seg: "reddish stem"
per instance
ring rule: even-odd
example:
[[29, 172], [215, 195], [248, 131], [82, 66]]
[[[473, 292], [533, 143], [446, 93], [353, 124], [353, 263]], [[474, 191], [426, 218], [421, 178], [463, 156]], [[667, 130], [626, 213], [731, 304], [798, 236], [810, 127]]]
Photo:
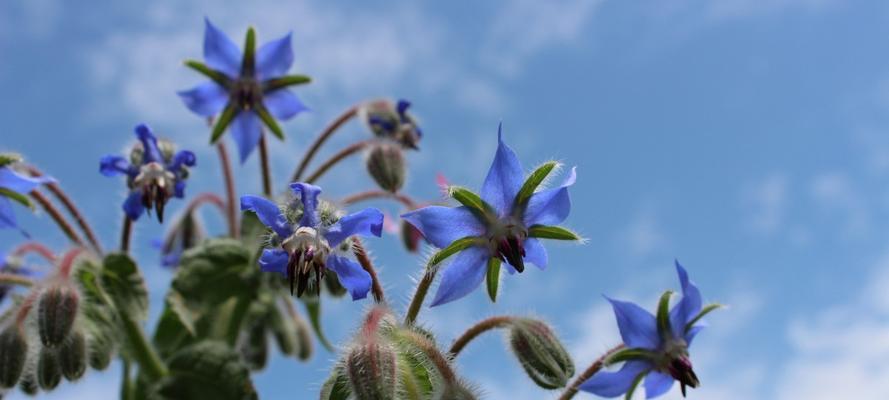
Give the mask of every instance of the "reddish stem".
[[[59, 200], [73, 218], [80, 228], [93, 248], [100, 254], [103, 252], [100, 244], [94, 232], [82, 213], [72, 200], [62, 189], [57, 183], [50, 183], [45, 185], [51, 193]], [[27, 166], [28, 170], [31, 175], [37, 177], [44, 175], [40, 170], [33, 166]]]
[[363, 269], [368, 272], [372, 280], [372, 291], [374, 299], [377, 303], [383, 303], [385, 300], [384, 292], [379, 280], [372, 261], [371, 261], [366, 252], [361, 241], [358, 237], [353, 237], [352, 240], [353, 252]]
[[564, 393], [557, 400], [569, 400], [577, 393], [581, 384], [590, 378], [603, 367], [606, 359], [616, 352], [624, 348], [623, 343], [611, 349], [601, 356], [575, 379], [566, 389]]
[[56, 258], [53, 252], [46, 246], [39, 242], [31, 241], [32, 242], [27, 242], [19, 246], [13, 250], [12, 254], [18, 257], [22, 257], [29, 253], [35, 253], [41, 256], [51, 263], [55, 263]]
[[319, 167], [311, 176], [304, 181], [307, 183], [313, 183], [316, 181], [326, 172], [332, 167], [349, 156], [362, 150], [373, 142], [372, 140], [367, 140], [354, 143], [334, 155]]
[[239, 235], [235, 196], [234, 180], [230, 160], [225, 146], [222, 140], [217, 143], [217, 148], [223, 175], [225, 185], [226, 201], [226, 211], [229, 234], [232, 238], [238, 238]]
[[324, 129], [315, 140], [307, 151], [293, 175], [290, 182], [298, 182], [302, 176], [311, 160], [315, 156], [322, 145], [344, 124], [357, 115], [360, 105], [354, 105], [347, 109]]
[[71, 270], [73, 267], [75, 258], [80, 255], [84, 250], [81, 246], [76, 248], [72, 249], [65, 253], [59, 265], [59, 273], [62, 278], [66, 280], [69, 278]]
[[351, 205], [359, 202], [376, 199], [392, 199], [397, 201], [409, 209], [415, 209], [417, 204], [413, 199], [406, 195], [399, 193], [393, 193], [381, 190], [369, 190], [353, 194], [342, 199], [340, 202], [343, 206]]
[[84, 244], [81, 238], [76, 233], [71, 225], [47, 197], [37, 190], [35, 189], [30, 192], [30, 196], [38, 203], [42, 206], [42, 207], [56, 223], [58, 226], [67, 237], [78, 246], [83, 246]]

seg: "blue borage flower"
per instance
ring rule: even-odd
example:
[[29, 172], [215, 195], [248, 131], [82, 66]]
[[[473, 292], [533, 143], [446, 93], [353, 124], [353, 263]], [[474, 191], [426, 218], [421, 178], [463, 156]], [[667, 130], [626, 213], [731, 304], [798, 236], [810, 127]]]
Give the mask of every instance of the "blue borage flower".
[[25, 231], [19, 228], [12, 206], [11, 199], [29, 207], [31, 202], [24, 196], [41, 185], [56, 182], [54, 178], [47, 176], [32, 177], [24, 175], [12, 169], [10, 165], [14, 162], [19, 160], [17, 156], [3, 156], [4, 163], [0, 165], [0, 229], [17, 229], [26, 236]]
[[140, 144], [133, 148], [129, 161], [123, 157], [115, 155], [106, 155], [100, 161], [100, 172], [106, 176], [126, 175], [130, 193], [123, 204], [123, 210], [130, 219], [136, 221], [145, 211], [150, 212], [154, 207], [159, 221], [163, 223], [163, 211], [167, 201], [172, 197], [183, 198], [188, 172], [187, 168], [196, 165], [196, 157], [193, 152], [186, 150], [175, 152], [171, 143], [164, 141], [160, 147], [157, 139], [146, 124], [139, 124], [134, 130]]
[[390, 139], [399, 143], [404, 147], [412, 149], [418, 149], [418, 143], [422, 136], [422, 132], [416, 119], [408, 110], [412, 104], [408, 101], [400, 98], [396, 103], [384, 99], [369, 101], [362, 106], [360, 112], [362, 118], [367, 124], [370, 130], [378, 137]]
[[274, 119], [287, 120], [308, 109], [287, 87], [310, 82], [305, 75], [285, 75], [292, 65], [294, 57], [291, 46], [291, 33], [264, 44], [256, 51], [254, 28], [248, 28], [243, 54], [226, 35], [205, 18], [205, 29], [203, 53], [206, 64], [189, 60], [185, 64], [211, 79], [189, 90], [178, 92], [185, 105], [194, 113], [206, 117], [219, 116], [211, 136], [211, 143], [215, 143], [231, 123], [232, 136], [238, 147], [241, 162], [245, 161], [259, 142], [261, 134], [261, 120], [271, 132], [283, 140], [283, 132]]
[[431, 306], [443, 304], [465, 296], [477, 287], [488, 272], [489, 294], [494, 300], [501, 261], [507, 262], [509, 273], [523, 272], [525, 260], [543, 269], [547, 266], [548, 254], [537, 238], [580, 240], [577, 235], [564, 228], [554, 226], [565, 220], [571, 210], [568, 189], [575, 181], [575, 168], [571, 169], [562, 185], [555, 188], [537, 191], [538, 186], [557, 166], [557, 162], [548, 162], [539, 167], [525, 181], [523, 170], [515, 153], [503, 142], [501, 132], [498, 128], [498, 149], [479, 196], [464, 188], [450, 187], [448, 193], [463, 205], [459, 207], [428, 206], [405, 214], [401, 217], [415, 227], [435, 246], [442, 249], [450, 248], [459, 250], [454, 260], [443, 269], [441, 282]]
[[624, 363], [621, 369], [615, 372], [600, 371], [580, 385], [580, 389], [604, 397], [616, 397], [624, 394], [628, 400], [643, 378], [647, 398], [659, 397], [669, 391], [675, 380], [680, 383], [683, 397], [686, 393], [686, 386], [694, 388], [700, 385], [689, 358], [688, 348], [697, 334], [704, 328], [705, 324], [700, 321], [702, 317], [720, 306], [715, 303], [704, 307], [699, 289], [689, 280], [687, 272], [678, 262], [675, 263], [682, 291], [682, 299], [669, 310], [669, 302], [672, 292], [668, 291], [661, 298], [656, 316], [633, 303], [607, 298], [612, 305], [625, 348], [606, 358], [606, 364]]
[[281, 248], [267, 248], [263, 250], [259, 263], [262, 271], [280, 273], [289, 278], [292, 293], [296, 283], [296, 296], [301, 296], [314, 278], [315, 288], [320, 292], [320, 283], [326, 271], [333, 271], [354, 300], [365, 298], [372, 284], [370, 274], [354, 261], [337, 254], [337, 247], [352, 235], [381, 235], [384, 215], [378, 210], [370, 208], [333, 220], [320, 216], [318, 196], [322, 192], [319, 187], [305, 183], [294, 183], [289, 186], [299, 199], [300, 212], [296, 223], [288, 219], [289, 209], [281, 210], [275, 203], [258, 196], [241, 196], [241, 211], [253, 211], [262, 223], [271, 229], [274, 234], [271, 243]]

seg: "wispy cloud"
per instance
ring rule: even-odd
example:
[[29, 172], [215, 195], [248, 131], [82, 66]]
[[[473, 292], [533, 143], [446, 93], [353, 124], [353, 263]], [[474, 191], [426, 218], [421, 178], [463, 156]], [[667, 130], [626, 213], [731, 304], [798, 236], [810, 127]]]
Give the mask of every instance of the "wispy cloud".
[[779, 230], [785, 218], [785, 214], [788, 201], [788, 179], [784, 174], [774, 173], [749, 186], [744, 192], [743, 196], [744, 202], [749, 205], [751, 212], [748, 222], [751, 228], [760, 233], [772, 234]]

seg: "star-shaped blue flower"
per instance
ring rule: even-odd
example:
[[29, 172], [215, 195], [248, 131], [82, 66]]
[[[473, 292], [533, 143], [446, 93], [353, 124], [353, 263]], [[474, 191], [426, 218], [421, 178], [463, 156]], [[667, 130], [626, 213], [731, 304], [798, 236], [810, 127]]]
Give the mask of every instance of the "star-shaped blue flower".
[[699, 319], [719, 306], [714, 304], [703, 307], [700, 291], [689, 279], [687, 272], [677, 261], [676, 266], [682, 291], [682, 299], [668, 311], [669, 298], [672, 292], [667, 292], [662, 298], [656, 316], [633, 303], [610, 299], [625, 348], [606, 359], [607, 363], [625, 362], [621, 369], [615, 372], [600, 371], [582, 384], [579, 389], [604, 397], [631, 396], [636, 387], [643, 379], [647, 398], [659, 397], [669, 391], [675, 380], [680, 383], [683, 396], [687, 386], [694, 388], [700, 384], [692, 368], [688, 348], [695, 337], [705, 326]]
[[238, 48], [227, 36], [206, 18], [203, 51], [206, 64], [190, 60], [185, 64], [211, 79], [191, 89], [178, 93], [186, 106], [193, 112], [206, 118], [219, 115], [211, 135], [211, 143], [215, 143], [229, 125], [238, 148], [241, 162], [245, 161], [259, 142], [262, 133], [261, 122], [274, 134], [283, 140], [283, 132], [274, 119], [287, 120], [308, 109], [286, 86], [308, 83], [310, 78], [302, 75], [285, 75], [292, 65], [294, 57], [291, 46], [291, 33], [263, 45], [255, 51], [255, 34], [253, 28], [249, 28], [243, 53]]
[[[167, 201], [172, 197], [183, 198], [188, 172], [187, 168], [196, 165], [196, 156], [192, 151], [184, 150], [174, 153], [170, 151], [163, 152], [158, 145], [158, 140], [147, 125], [139, 124], [134, 131], [142, 147], [131, 156], [132, 165], [126, 158], [116, 155], [106, 155], [100, 161], [100, 172], [106, 176], [126, 175], [130, 193], [123, 204], [123, 210], [130, 219], [135, 221], [147, 210], [155, 209], [159, 221], [163, 222], [163, 211]], [[165, 148], [170, 150], [171, 145]]]
[[[443, 304], [466, 296], [478, 286], [492, 268], [496, 268], [496, 274], [489, 274], [489, 282], [495, 285], [499, 275], [499, 261], [507, 261], [509, 272], [523, 272], [525, 260], [544, 270], [548, 261], [547, 253], [538, 238], [577, 240], [581, 239], [566, 229], [555, 226], [565, 220], [571, 210], [568, 189], [575, 181], [575, 171], [573, 167], [561, 186], [544, 190], [536, 190], [543, 180], [557, 166], [555, 162], [546, 163], [531, 174], [527, 180], [516, 155], [502, 140], [502, 136], [498, 128], [498, 148], [493, 162], [482, 187], [480, 196], [461, 188], [450, 188], [451, 195], [463, 205], [459, 207], [428, 206], [405, 214], [401, 217], [419, 230], [431, 244], [442, 249], [461, 243], [467, 244], [442, 271], [442, 278], [432, 306]], [[489, 284], [489, 293], [493, 299], [496, 294]]]
[[14, 214], [11, 199], [26, 205], [30, 205], [28, 199], [24, 196], [42, 184], [57, 182], [54, 178], [47, 176], [32, 177], [24, 175], [14, 170], [8, 165], [0, 166], [0, 229], [18, 229], [27, 236], [18, 226], [16, 218]]
[[292, 292], [296, 282], [297, 296], [301, 296], [313, 279], [316, 289], [320, 291], [320, 283], [325, 271], [334, 271], [340, 282], [350, 293], [354, 301], [365, 298], [372, 285], [370, 274], [354, 261], [338, 254], [337, 248], [347, 239], [354, 235], [371, 235], [379, 237], [382, 231], [383, 215], [379, 210], [370, 208], [344, 216], [330, 224], [323, 222], [318, 210], [318, 197], [321, 192], [319, 187], [305, 183], [293, 183], [290, 187], [295, 195], [299, 196], [301, 207], [301, 214], [298, 221], [294, 222], [289, 221], [285, 213], [274, 203], [264, 198], [256, 196], [241, 196], [241, 211], [253, 211], [262, 223], [271, 229], [275, 235], [272, 241], [280, 248], [267, 248], [263, 250], [259, 263], [262, 271], [280, 273], [289, 278]]

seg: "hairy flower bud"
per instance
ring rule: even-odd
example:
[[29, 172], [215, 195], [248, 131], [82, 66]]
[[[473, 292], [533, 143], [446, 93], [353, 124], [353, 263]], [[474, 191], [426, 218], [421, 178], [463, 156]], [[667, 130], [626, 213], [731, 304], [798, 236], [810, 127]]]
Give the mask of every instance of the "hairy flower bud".
[[87, 362], [86, 349], [86, 340], [83, 333], [79, 331], [74, 331], [65, 341], [60, 348], [58, 353], [58, 357], [63, 376], [69, 381], [74, 381], [82, 377], [85, 371]]
[[251, 370], [261, 370], [267, 365], [269, 349], [268, 342], [268, 337], [264, 321], [260, 320], [255, 320], [247, 330], [246, 336], [239, 347], [242, 357]]
[[105, 338], [93, 336], [90, 341], [89, 348], [88, 361], [90, 368], [101, 371], [105, 369], [109, 366], [114, 354], [114, 345], [111, 339], [106, 337]]
[[471, 389], [459, 382], [454, 382], [456, 383], [445, 385], [440, 394], [435, 397], [438, 400], [476, 400], [478, 397]]
[[15, 386], [22, 374], [26, 362], [27, 354], [27, 343], [24, 337], [20, 331], [13, 326], [4, 330], [0, 335], [0, 388], [10, 388]]
[[30, 396], [35, 396], [39, 391], [39, 387], [37, 383], [37, 379], [31, 371], [27, 373], [23, 374], [19, 383], [19, 389], [24, 393]]
[[399, 146], [392, 143], [377, 143], [371, 150], [366, 161], [366, 166], [369, 173], [381, 188], [394, 193], [401, 189], [405, 181], [406, 169], [406, 165], [402, 150]]
[[540, 386], [547, 389], [563, 388], [575, 372], [573, 361], [552, 330], [543, 322], [530, 319], [521, 319], [514, 322], [509, 333], [509, 343], [529, 377]]
[[345, 359], [345, 366], [352, 392], [357, 400], [372, 400], [395, 399], [397, 383], [396, 352], [389, 346], [374, 340], [370, 340], [357, 345], [348, 352]]
[[66, 286], [54, 286], [47, 290], [41, 295], [38, 312], [38, 324], [41, 340], [44, 345], [51, 348], [61, 344], [66, 338], [70, 332], [77, 314], [79, 298], [77, 293], [73, 288]]
[[37, 375], [39, 387], [45, 390], [52, 390], [59, 384], [62, 376], [59, 360], [55, 350], [50, 348], [43, 347], [40, 352], [37, 367]]

